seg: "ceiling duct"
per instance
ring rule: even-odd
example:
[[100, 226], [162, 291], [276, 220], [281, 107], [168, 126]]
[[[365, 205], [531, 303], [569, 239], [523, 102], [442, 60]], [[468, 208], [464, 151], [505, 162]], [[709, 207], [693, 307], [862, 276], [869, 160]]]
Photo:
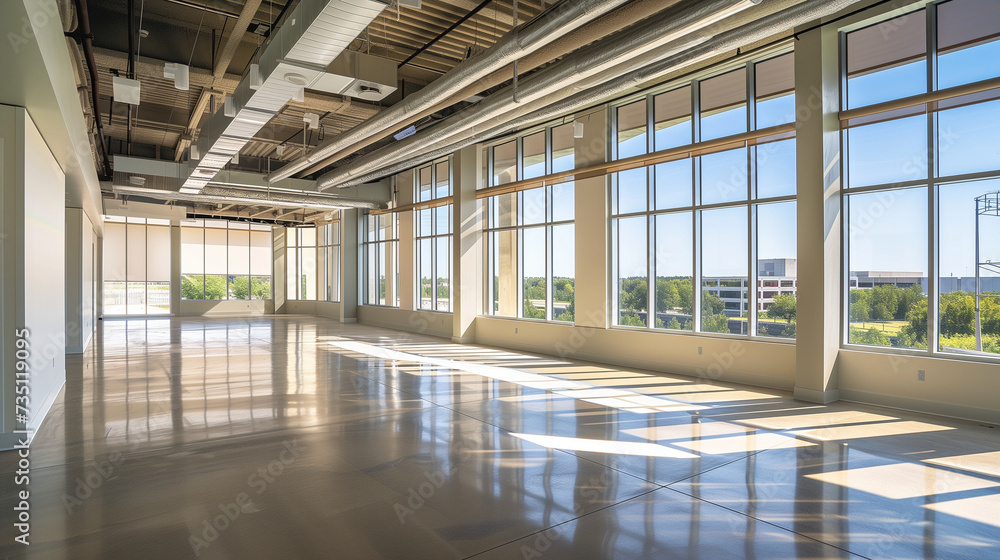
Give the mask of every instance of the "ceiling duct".
[[440, 143], [478, 125], [494, 126], [511, 118], [511, 113], [534, 102], [549, 103], [562, 99], [577, 91], [579, 84], [598, 78], [606, 80], [609, 72], [623, 74], [640, 68], [650, 62], [650, 58], [657, 59], [694, 47], [711, 39], [713, 33], [710, 26], [760, 3], [762, 0], [688, 0], [675, 5], [636, 25], [625, 28], [596, 43], [572, 53], [548, 67], [520, 80], [516, 86], [508, 86], [480, 103], [457, 112], [446, 120], [416, 135], [376, 151], [319, 178], [319, 188], [324, 189], [343, 184], [354, 176], [374, 171], [391, 164], [417, 149]]
[[346, 149], [356, 145], [372, 135], [388, 129], [396, 129], [409, 116], [423, 111], [457, 94], [480, 79], [543, 47], [567, 33], [596, 19], [614, 9], [625, 4], [629, 0], [566, 0], [555, 7], [503, 36], [490, 48], [461, 62], [451, 70], [416, 93], [409, 96], [353, 129], [320, 146], [311, 154], [288, 164], [272, 174], [272, 182], [290, 177]]
[[245, 77], [232, 94], [234, 113], [221, 110], [208, 117], [196, 143], [202, 157], [184, 182], [182, 191], [188, 194], [199, 192], [225, 166], [282, 107], [306, 88], [322, 90], [327, 68], [388, 4], [381, 0], [302, 0], [272, 37], [257, 62], [259, 76]]
[[351, 200], [327, 194], [312, 194], [285, 192], [272, 190], [209, 186], [205, 187], [197, 194], [192, 193], [165, 191], [158, 189], [116, 184], [111, 188], [116, 195], [127, 195], [162, 200], [209, 204], [215, 203], [229, 205], [262, 206], [280, 208], [301, 208], [319, 210], [331, 210], [353, 208], [375, 209], [386, 208], [385, 204], [376, 202]]
[[588, 83], [572, 88], [571, 95], [560, 101], [552, 102], [544, 100], [529, 104], [512, 113], [501, 123], [488, 123], [439, 143], [431, 143], [420, 133], [415, 138], [422, 140], [413, 151], [377, 170], [365, 173], [351, 169], [353, 164], [320, 177], [320, 185], [342, 170], [345, 176], [336, 180], [335, 186], [342, 188], [372, 181], [408, 169], [471, 145], [568, 114], [585, 107], [601, 103], [661, 77], [754, 42], [761, 41], [845, 9], [861, 0], [831, 0], [821, 3], [807, 1], [775, 11], [768, 15], [713, 35], [711, 39], [695, 47], [676, 53], [672, 47], [649, 56], [646, 66], [625, 74], [607, 73]]

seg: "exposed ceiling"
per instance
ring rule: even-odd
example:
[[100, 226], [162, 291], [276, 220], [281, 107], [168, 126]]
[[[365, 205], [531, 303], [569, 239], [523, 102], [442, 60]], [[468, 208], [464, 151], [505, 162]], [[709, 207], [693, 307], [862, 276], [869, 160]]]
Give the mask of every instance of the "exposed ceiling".
[[[132, 0], [136, 33], [133, 49], [137, 51], [134, 76], [142, 83], [142, 103], [129, 114], [129, 106], [111, 102], [113, 75], [126, 76], [128, 65], [128, 12], [130, 0], [88, 0], [89, 13], [99, 80], [100, 110], [110, 153], [183, 161], [189, 137], [196, 136], [204, 118], [222, 102], [223, 94], [232, 93], [269, 31], [293, 9], [297, 0], [251, 1], [251, 7], [259, 2], [246, 30], [233, 37], [234, 28], [248, 3], [242, 0]], [[513, 0], [423, 0], [420, 10], [394, 2], [347, 48], [400, 62], [417, 55], [397, 69], [400, 90], [379, 104], [308, 91], [304, 103], [290, 102], [241, 152], [240, 168], [267, 171], [268, 166], [295, 159], [326, 138], [349, 129], [378, 113], [381, 108], [429, 83], [467, 57], [488, 47], [513, 26]], [[190, 63], [190, 89], [178, 92], [171, 79], [163, 78], [163, 62]], [[543, 11], [543, 0], [518, 0], [519, 23]], [[320, 130], [303, 131], [303, 113], [320, 114]], [[219, 69], [225, 45], [234, 39], [236, 47], [229, 63]], [[213, 71], [222, 71], [222, 79], [214, 79]], [[286, 146], [278, 156], [279, 145]]]

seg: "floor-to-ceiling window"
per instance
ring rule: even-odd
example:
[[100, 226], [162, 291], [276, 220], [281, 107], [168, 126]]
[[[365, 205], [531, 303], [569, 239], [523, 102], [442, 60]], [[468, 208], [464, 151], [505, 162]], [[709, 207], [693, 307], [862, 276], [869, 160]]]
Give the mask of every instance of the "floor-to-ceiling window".
[[567, 181], [539, 186], [531, 184], [530, 179], [574, 169], [574, 122], [541, 128], [536, 131], [492, 146], [487, 150], [486, 183], [486, 234], [488, 264], [487, 287], [488, 313], [492, 315], [569, 322], [574, 321], [575, 249], [574, 218], [574, 182]]
[[845, 184], [844, 209], [846, 215], [845, 342], [854, 344], [984, 356], [1000, 353], [1000, 265], [1000, 166], [1000, 58], [1000, 3], [993, 0], [952, 0], [915, 5], [911, 11], [882, 21], [868, 21], [842, 33], [844, 73], [841, 117]]
[[185, 300], [265, 300], [271, 298], [272, 260], [271, 226], [260, 224], [223, 220], [193, 219], [181, 221], [181, 297]]
[[384, 213], [363, 215], [361, 250], [359, 257], [362, 285], [362, 296], [363, 304], [399, 307], [398, 244], [398, 222], [396, 212], [391, 211]]
[[341, 247], [340, 228], [341, 224], [338, 219], [332, 222], [318, 227], [318, 239], [317, 256], [319, 275], [320, 299], [336, 302], [340, 301], [340, 253]]
[[103, 311], [105, 315], [153, 315], [170, 313], [170, 220], [106, 216], [104, 228], [104, 282]]
[[415, 229], [416, 291], [419, 309], [443, 311], [451, 311], [451, 270], [452, 220], [453, 204], [445, 202], [452, 194], [450, 171], [450, 161], [444, 160], [417, 169], [415, 173]]
[[[612, 106], [612, 156], [630, 168], [613, 174], [611, 194], [614, 323], [619, 326], [785, 338], [795, 337], [797, 257], [793, 53], [778, 53], [712, 72], [690, 82], [670, 85]], [[656, 160], [657, 164], [628, 165], [628, 159], [639, 157]]]
[[316, 301], [319, 284], [317, 269], [317, 253], [318, 229], [313, 226], [305, 226], [286, 229], [287, 247], [286, 255], [287, 289], [287, 299], [292, 300]]

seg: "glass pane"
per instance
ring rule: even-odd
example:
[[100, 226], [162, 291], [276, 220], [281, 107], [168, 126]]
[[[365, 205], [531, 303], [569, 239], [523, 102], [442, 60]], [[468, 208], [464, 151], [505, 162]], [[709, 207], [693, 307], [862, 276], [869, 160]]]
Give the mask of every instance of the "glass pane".
[[553, 302], [552, 319], [559, 321], [574, 322], [575, 304], [575, 247], [574, 224], [552, 226], [552, 298]]
[[340, 301], [341, 297], [340, 290], [340, 273], [341, 267], [340, 260], [341, 258], [339, 246], [334, 246], [330, 248], [330, 257], [328, 263], [329, 267], [328, 274], [328, 300], [333, 301]]
[[523, 318], [545, 319], [546, 283], [546, 244], [544, 227], [521, 229], [522, 239], [522, 263]]
[[154, 315], [170, 314], [170, 281], [163, 281], [161, 282], [147, 282], [146, 287], [146, 304], [147, 314]]
[[[205, 271], [209, 274], [218, 274], [225, 275], [227, 272], [227, 260], [228, 256], [227, 245], [227, 229], [205, 228]], [[223, 299], [221, 298], [207, 298], [210, 299]]]
[[441, 162], [436, 165], [436, 188], [435, 197], [438, 198], [446, 197], [451, 195], [449, 167], [449, 162]]
[[316, 252], [316, 248], [300, 248], [300, 288], [299, 286], [300, 299], [312, 301], [316, 300], [317, 281]]
[[183, 300], [200, 300], [204, 299], [204, 275], [194, 275], [184, 274], [181, 279], [181, 295]]
[[643, 211], [647, 210], [647, 168], [644, 167], [616, 173], [617, 194], [616, 207], [612, 209], [614, 214], [624, 214]]
[[526, 179], [538, 177], [545, 175], [546, 168], [545, 139], [545, 131], [523, 137], [522, 151], [523, 155], [522, 178]]
[[146, 280], [150, 281], [169, 282], [170, 278], [171, 252], [170, 226], [147, 226], [147, 247]]
[[757, 192], [757, 197], [762, 198], [795, 195], [797, 182], [796, 171], [796, 149], [795, 138], [781, 141], [762, 143], [755, 147], [756, 156]]
[[250, 276], [251, 290], [251, 299], [258, 300], [264, 300], [271, 299], [271, 275], [266, 276]]
[[926, 15], [923, 9], [847, 34], [847, 104], [849, 109], [923, 93], [927, 91], [926, 58]]
[[1000, 169], [1000, 150], [997, 145], [1000, 141], [1000, 99], [946, 110], [939, 113], [938, 141], [940, 176], [996, 170]]
[[367, 247], [367, 253], [366, 257], [367, 271], [366, 276], [368, 284], [365, 294], [365, 303], [374, 305], [378, 303], [378, 289], [380, 284], [378, 277], [378, 269], [377, 265], [378, 261], [377, 244], [369, 244]]
[[926, 327], [923, 335], [904, 327], [923, 310], [923, 321], [926, 326], [926, 302], [925, 291], [927, 272], [927, 192], [925, 188], [852, 195], [848, 198], [849, 224], [848, 266], [849, 270], [849, 343], [912, 348], [926, 348]]
[[436, 276], [435, 287], [437, 299], [437, 305], [436, 309], [439, 311], [450, 311], [450, 269], [451, 239], [448, 237], [441, 237], [436, 239]]
[[286, 252], [287, 269], [286, 284], [286, 299], [291, 300], [295, 300], [299, 299], [298, 280], [299, 276], [298, 269], [298, 249], [293, 248], [289, 248]]
[[395, 223], [396, 213], [386, 213], [378, 216], [379, 226], [379, 240], [386, 240], [395, 239]]
[[434, 209], [417, 210], [417, 222], [418, 226], [417, 233], [418, 236], [427, 236], [432, 235], [433, 230], [432, 227], [432, 218]]
[[[748, 307], [746, 287], [748, 267], [747, 220], [747, 207], [737, 207], [703, 211], [701, 228], [702, 242], [702, 298], [701, 331], [708, 332], [742, 334], [746, 332], [746, 321], [738, 319], [747, 317]], [[730, 324], [730, 318], [737, 319]]]
[[504, 227], [516, 225], [518, 193], [509, 193], [489, 198], [490, 214], [489, 227], [493, 228], [500, 227]]
[[755, 64], [755, 89], [756, 101], [755, 108], [756, 128], [759, 129], [795, 121], [794, 80], [794, 54], [790, 53], [772, 59]]
[[493, 148], [493, 172], [492, 185], [495, 186], [517, 181], [516, 169], [517, 171], [516, 141], [511, 141]]
[[250, 231], [246, 230], [230, 229], [228, 240], [228, 274], [233, 275], [250, 275]]
[[[312, 247], [316, 246], [316, 229], [308, 227], [299, 227], [301, 228], [296, 228], [299, 234], [298, 241], [298, 247]], [[383, 217], [389, 216], [388, 213], [387, 215], [383, 215]]]
[[571, 170], [575, 168], [575, 154], [574, 123], [568, 123], [563, 125], [557, 126], [552, 128], [552, 170], [554, 173]]
[[521, 224], [535, 224], [545, 222], [546, 211], [545, 196], [546, 190], [544, 186], [532, 189], [526, 190], [520, 193], [522, 197], [521, 220]]
[[757, 209], [757, 259], [758, 278], [757, 299], [758, 325], [756, 334], [760, 336], [795, 338], [797, 271], [797, 257], [796, 202], [759, 205]]
[[692, 214], [688, 212], [659, 215], [655, 217], [655, 293], [656, 311], [655, 328], [693, 331], [693, 265]]
[[432, 168], [428, 166], [419, 170], [418, 175], [418, 198], [417, 200], [421, 202], [431, 200], [432, 196]]
[[614, 245], [616, 249], [617, 293], [618, 311], [616, 318], [617, 325], [647, 327], [646, 313], [648, 305], [648, 288], [647, 269], [648, 257], [646, 240], [647, 236], [647, 218], [643, 216], [614, 220], [613, 227], [615, 236]]
[[272, 268], [272, 243], [270, 231], [260, 231], [252, 230], [250, 233], [250, 274], [257, 276], [270, 276]]
[[433, 261], [432, 246], [434, 240], [429, 238], [418, 240], [417, 248], [418, 254], [418, 272], [420, 291], [420, 296], [419, 309], [433, 309], [433, 304], [432, 298], [434, 277], [432, 266]]
[[127, 224], [126, 243], [126, 279], [129, 281], [146, 281], [146, 225]]
[[[127, 311], [126, 303], [127, 299], [126, 283], [124, 281], [104, 282], [103, 303], [103, 313], [106, 315], [125, 315]], [[109, 225], [106, 221], [105, 228]]]
[[225, 275], [205, 275], [205, 300], [227, 300], [227, 279]]
[[686, 86], [681, 88], [658, 95], [654, 99], [654, 142], [656, 150], [662, 150], [692, 143], [692, 101], [691, 86]]
[[647, 153], [646, 120], [646, 102], [645, 99], [617, 108], [617, 160]]
[[181, 227], [181, 273], [200, 274], [204, 272], [204, 228], [199, 228]]
[[923, 115], [910, 117], [852, 128], [847, 131], [848, 145], [848, 183], [850, 187], [859, 187], [927, 178], [927, 118]]
[[336, 221], [331, 224], [331, 243], [338, 246], [341, 242], [341, 221]]
[[[126, 225], [119, 223], [106, 223], [103, 247], [103, 255], [104, 263], [103, 267], [104, 281], [109, 282], [118, 282], [126, 280]], [[123, 308], [121, 313], [125, 313]], [[124, 305], [124, 299], [121, 304]]]
[[[980, 266], [980, 306], [981, 342], [977, 345], [975, 324], [976, 222], [972, 217], [978, 214], [979, 228], [979, 263], [1000, 263], [1000, 217], [996, 213], [1000, 180], [992, 180], [943, 185], [939, 187], [939, 214], [940, 218], [939, 241], [940, 250], [939, 277], [940, 300], [939, 307], [939, 346], [942, 351], [968, 352], [978, 350], [994, 354], [1000, 353], [1000, 272], [995, 265]], [[914, 332], [919, 331], [927, 319], [926, 309], [922, 308], [908, 318]], [[985, 196], [977, 208], [983, 211], [992, 203], [992, 211], [977, 212], [976, 198]]]
[[746, 90], [746, 69], [740, 69], [702, 81], [700, 85], [701, 113], [701, 141], [708, 140], [740, 133], [747, 131]]
[[573, 182], [566, 182], [557, 184], [550, 187], [552, 195], [552, 220], [558, 222], [558, 221], [573, 220], [575, 216], [575, 186]]
[[516, 231], [508, 230], [493, 233], [491, 241], [491, 272], [493, 279], [493, 292], [492, 297], [494, 314], [511, 317], [517, 316], [518, 305], [517, 296], [518, 291], [517, 252]]
[[227, 278], [229, 283], [228, 290], [228, 297], [232, 300], [246, 300], [250, 299], [250, 280], [249, 276], [235, 276], [231, 275]]
[[1000, 4], [995, 0], [954, 0], [939, 4], [937, 10], [938, 36], [938, 88], [945, 88], [1000, 76], [1000, 28], [997, 24], [1000, 19]]
[[450, 213], [452, 206], [450, 205], [441, 206], [434, 209], [436, 213], [435, 234], [442, 235], [450, 233], [451, 220]]
[[[366, 215], [365, 220], [367, 231], [367, 241], [377, 241], [378, 223], [378, 215], [370, 215]], [[291, 232], [294, 234], [294, 231]]]
[[701, 204], [709, 204], [747, 200], [747, 148], [741, 148], [704, 155], [700, 157], [701, 173]]
[[688, 158], [678, 160], [655, 165], [655, 199], [656, 209], [663, 209], [690, 206], [692, 202], [693, 191], [692, 178], [692, 161]]
[[[145, 282], [130, 282], [127, 282], [127, 309], [126, 311], [128, 315], [146, 315], [146, 286]], [[138, 227], [145, 227], [143, 226], [135, 226]]]

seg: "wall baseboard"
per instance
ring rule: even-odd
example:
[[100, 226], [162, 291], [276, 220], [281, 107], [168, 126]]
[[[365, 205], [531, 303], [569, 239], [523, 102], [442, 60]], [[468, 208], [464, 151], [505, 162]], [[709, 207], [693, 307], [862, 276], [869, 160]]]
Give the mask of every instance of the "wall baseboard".
[[859, 403], [880, 406], [924, 414], [930, 414], [977, 422], [982, 422], [1000, 425], [1000, 412], [993, 410], [955, 404], [918, 399], [847, 389], [840, 390], [842, 400]]
[[796, 386], [793, 391], [794, 399], [812, 403], [826, 404], [840, 400], [842, 396], [839, 389], [830, 389], [822, 391]]
[[359, 319], [355, 318], [343, 318], [339, 320], [342, 323], [357, 323]]

